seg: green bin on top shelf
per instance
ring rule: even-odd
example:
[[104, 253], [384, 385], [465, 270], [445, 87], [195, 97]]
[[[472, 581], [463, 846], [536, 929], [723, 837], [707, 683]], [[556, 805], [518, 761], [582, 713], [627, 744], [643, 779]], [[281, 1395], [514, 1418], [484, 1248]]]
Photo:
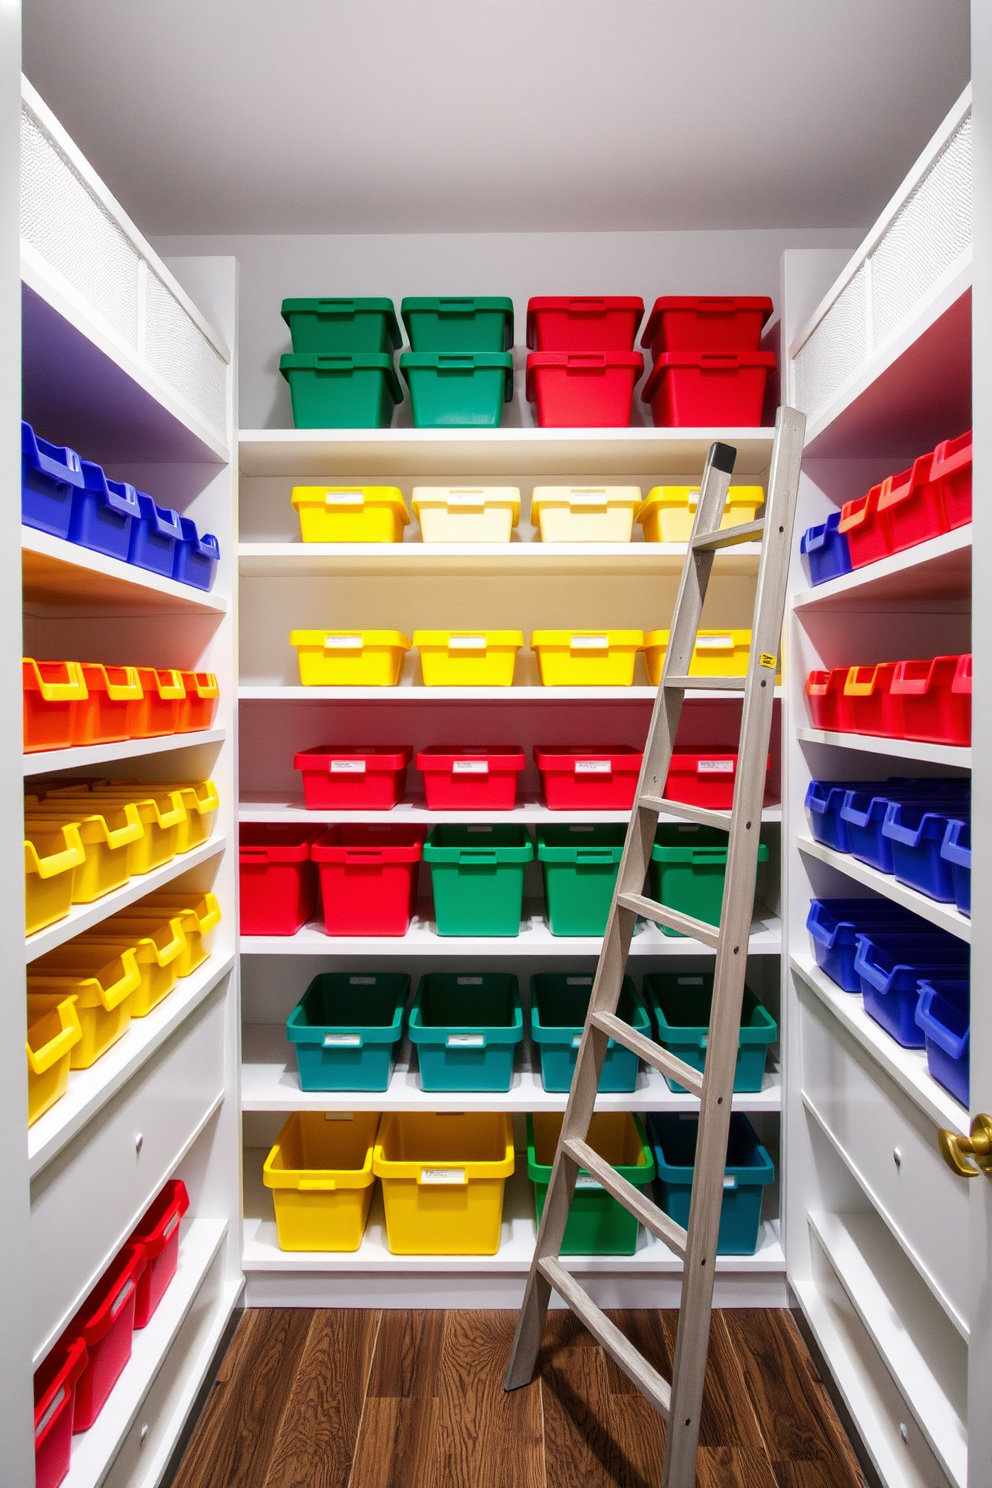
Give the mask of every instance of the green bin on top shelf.
[[432, 353], [466, 352], [471, 353], [502, 353], [512, 349], [514, 337], [513, 302], [509, 297], [447, 297], [405, 297], [401, 303], [401, 315], [409, 336], [412, 351]]
[[388, 298], [315, 297], [283, 299], [281, 314], [290, 329], [294, 353], [390, 353], [401, 346], [401, 336], [392, 300]]
[[626, 834], [625, 824], [556, 824], [539, 826], [537, 830], [538, 857], [542, 865], [550, 931], [555, 936], [602, 936], [605, 931]]
[[[647, 973], [643, 978], [644, 995], [656, 1019], [659, 1043], [693, 1068], [702, 1071], [705, 1064], [714, 978], [712, 972]], [[761, 1090], [769, 1046], [779, 1037], [777, 1024], [749, 987], [745, 986], [734, 1085], [734, 1092], [756, 1092]], [[666, 1076], [671, 1091], [683, 1093], [685, 1087]]]
[[[639, 1227], [638, 1219], [616, 1200], [584, 1168], [579, 1170], [561, 1249], [562, 1255], [632, 1255], [636, 1251]], [[597, 1112], [592, 1118], [587, 1137], [588, 1145], [615, 1168], [617, 1174], [638, 1188], [646, 1189], [655, 1177], [655, 1161], [641, 1120], [630, 1112]], [[563, 1118], [561, 1113], [536, 1113], [527, 1115], [528, 1174], [534, 1186], [537, 1220], [541, 1220]]]
[[427, 1092], [502, 1092], [511, 1089], [515, 1048], [523, 1039], [523, 1020], [517, 978], [506, 973], [431, 973], [422, 978], [409, 1017], [409, 1035], [417, 1049], [422, 1087]]
[[423, 856], [431, 871], [437, 933], [446, 936], [510, 937], [520, 935], [525, 865], [534, 858], [533, 842], [524, 827], [515, 825], [451, 825], [433, 827], [424, 845]]
[[289, 383], [295, 428], [380, 428], [389, 426], [394, 405], [403, 401], [403, 393], [394, 370], [391, 356], [384, 353], [290, 353], [280, 357], [280, 372]]
[[[728, 833], [718, 828], [679, 823], [659, 825], [652, 850], [650, 872], [653, 898], [664, 906], [714, 925], [719, 924], [722, 905], [728, 850]], [[769, 855], [767, 844], [760, 843], [758, 853], [758, 863], [767, 862]], [[681, 936], [681, 932], [663, 927], [665, 936]]]

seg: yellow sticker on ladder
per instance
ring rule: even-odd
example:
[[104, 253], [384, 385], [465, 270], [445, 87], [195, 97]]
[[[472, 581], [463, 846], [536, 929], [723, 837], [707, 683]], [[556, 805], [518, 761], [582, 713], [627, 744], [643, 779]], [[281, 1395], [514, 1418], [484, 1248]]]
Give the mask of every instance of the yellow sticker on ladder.
[[762, 667], [768, 668], [774, 670], [776, 666], [776, 658], [773, 654], [765, 653], [761, 653], [759, 660]]

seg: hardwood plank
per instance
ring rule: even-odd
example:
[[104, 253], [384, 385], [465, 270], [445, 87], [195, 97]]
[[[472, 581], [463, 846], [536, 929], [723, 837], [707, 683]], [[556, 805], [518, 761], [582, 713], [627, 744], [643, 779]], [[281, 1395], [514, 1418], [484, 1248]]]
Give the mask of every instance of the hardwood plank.
[[438, 1378], [445, 1313], [439, 1310], [423, 1310], [409, 1311], [386, 1310], [381, 1317], [367, 1392], [369, 1398], [436, 1398]]
[[590, 1348], [580, 1343], [557, 1347], [544, 1358], [540, 1376], [543, 1412], [546, 1488], [601, 1488], [626, 1481], [621, 1449], [610, 1433], [610, 1409], [616, 1397], [611, 1397], [605, 1367], [606, 1355], [597, 1347]]
[[698, 1450], [697, 1463], [697, 1488], [769, 1488], [784, 1488], [771, 1469], [764, 1449], [741, 1446], [721, 1446], [713, 1447], [701, 1445]]
[[502, 1382], [510, 1355], [517, 1313], [498, 1311], [450, 1311], [445, 1314], [439, 1381], [438, 1442], [438, 1478], [445, 1488], [545, 1488], [540, 1386], [537, 1381], [511, 1393], [503, 1393]]
[[370, 1396], [365, 1401], [348, 1488], [447, 1488], [438, 1477], [439, 1408], [437, 1400], [420, 1396]]

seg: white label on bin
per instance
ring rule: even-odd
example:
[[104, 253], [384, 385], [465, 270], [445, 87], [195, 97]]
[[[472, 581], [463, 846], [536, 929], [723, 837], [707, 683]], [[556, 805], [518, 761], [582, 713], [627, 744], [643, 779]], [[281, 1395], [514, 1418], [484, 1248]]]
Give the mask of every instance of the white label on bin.
[[486, 646], [485, 636], [450, 636], [448, 644], [449, 650], [484, 650]]
[[323, 1041], [324, 1048], [337, 1047], [360, 1047], [361, 1039], [360, 1034], [344, 1033], [325, 1033]]
[[698, 503], [699, 491], [695, 490], [688, 493], [687, 499], [687, 503], [690, 510], [694, 509]]
[[569, 827], [570, 833], [577, 834], [586, 833], [584, 834], [592, 833], [595, 828], [591, 825], [573, 825]]
[[489, 772], [489, 765], [487, 760], [469, 760], [463, 759], [453, 761], [453, 775], [478, 775], [487, 776]]
[[611, 762], [607, 760], [575, 760], [574, 771], [576, 775], [583, 774], [594, 775], [609, 775], [612, 770]]
[[354, 1121], [354, 1112], [324, 1111], [324, 1116], [325, 1121], [343, 1122], [348, 1121]]
[[592, 1175], [581, 1173], [576, 1176], [575, 1189], [600, 1189], [601, 1185]]
[[573, 1034], [571, 1043], [573, 1048], [577, 1048], [581, 1045], [582, 1037], [582, 1033], [581, 1032]]
[[491, 834], [493, 830], [492, 825], [469, 825], [466, 830], [470, 833], [476, 833]]
[[703, 637], [697, 636], [695, 643], [697, 650], [712, 650], [733, 648], [733, 638], [729, 635]]
[[162, 1238], [167, 1241], [174, 1232], [180, 1223], [181, 1216], [178, 1211], [173, 1216], [165, 1227]]
[[458, 976], [456, 985], [461, 986], [481, 986], [483, 983], [483, 978], [480, 976]]
[[677, 979], [677, 985], [684, 986], [702, 986], [705, 979], [701, 976], [679, 976]]
[[420, 1180], [422, 1184], [449, 1185], [464, 1185], [466, 1181], [464, 1168], [421, 1168]]
[[697, 760], [697, 774], [733, 774], [735, 769], [735, 762], [732, 758], [724, 760]]
[[447, 1036], [446, 1045], [450, 1048], [475, 1048], [484, 1047], [484, 1034], [452, 1033]]
[[723, 1187], [725, 1190], [737, 1188], [737, 1180], [735, 1176], [727, 1174], [725, 1174], [723, 1181]]
[[324, 649], [362, 649], [362, 636], [325, 635]]
[[349, 976], [349, 985], [354, 986], [373, 986], [377, 983], [375, 976]]
[[574, 491], [570, 494], [569, 501], [571, 506], [576, 507], [604, 506], [607, 501], [607, 494], [605, 488], [582, 491]]
[[366, 762], [362, 760], [337, 759], [330, 762], [330, 774], [345, 774], [364, 775], [366, 771]]
[[588, 976], [568, 976], [566, 979], [566, 985], [573, 986], [591, 986], [592, 982], [592, 977]]
[[39, 1438], [66, 1397], [66, 1389], [63, 1385], [58, 1391], [47, 1409], [35, 1427], [35, 1440]]
[[111, 1319], [116, 1318], [125, 1303], [134, 1289], [136, 1284], [133, 1278], [129, 1278], [122, 1287], [120, 1291], [112, 1304], [110, 1311]]
[[336, 505], [359, 506], [364, 505], [364, 493], [360, 491], [349, 491], [345, 492], [326, 492], [325, 503], [332, 506]]
[[483, 489], [474, 490], [470, 489], [458, 492], [450, 491], [447, 497], [448, 507], [462, 507], [481, 508], [484, 502]]
[[604, 635], [587, 635], [583, 636], [573, 635], [570, 642], [572, 650], [599, 650], [608, 648], [608, 637]]

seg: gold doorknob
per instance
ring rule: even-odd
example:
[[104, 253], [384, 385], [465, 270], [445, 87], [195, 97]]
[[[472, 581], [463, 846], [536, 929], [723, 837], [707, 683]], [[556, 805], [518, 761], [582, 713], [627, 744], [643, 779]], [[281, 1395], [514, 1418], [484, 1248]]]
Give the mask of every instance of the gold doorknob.
[[982, 1172], [992, 1175], [992, 1118], [983, 1113], [976, 1116], [971, 1125], [970, 1138], [943, 1128], [938, 1131], [939, 1150], [947, 1165], [956, 1173], [967, 1178], [974, 1178]]

